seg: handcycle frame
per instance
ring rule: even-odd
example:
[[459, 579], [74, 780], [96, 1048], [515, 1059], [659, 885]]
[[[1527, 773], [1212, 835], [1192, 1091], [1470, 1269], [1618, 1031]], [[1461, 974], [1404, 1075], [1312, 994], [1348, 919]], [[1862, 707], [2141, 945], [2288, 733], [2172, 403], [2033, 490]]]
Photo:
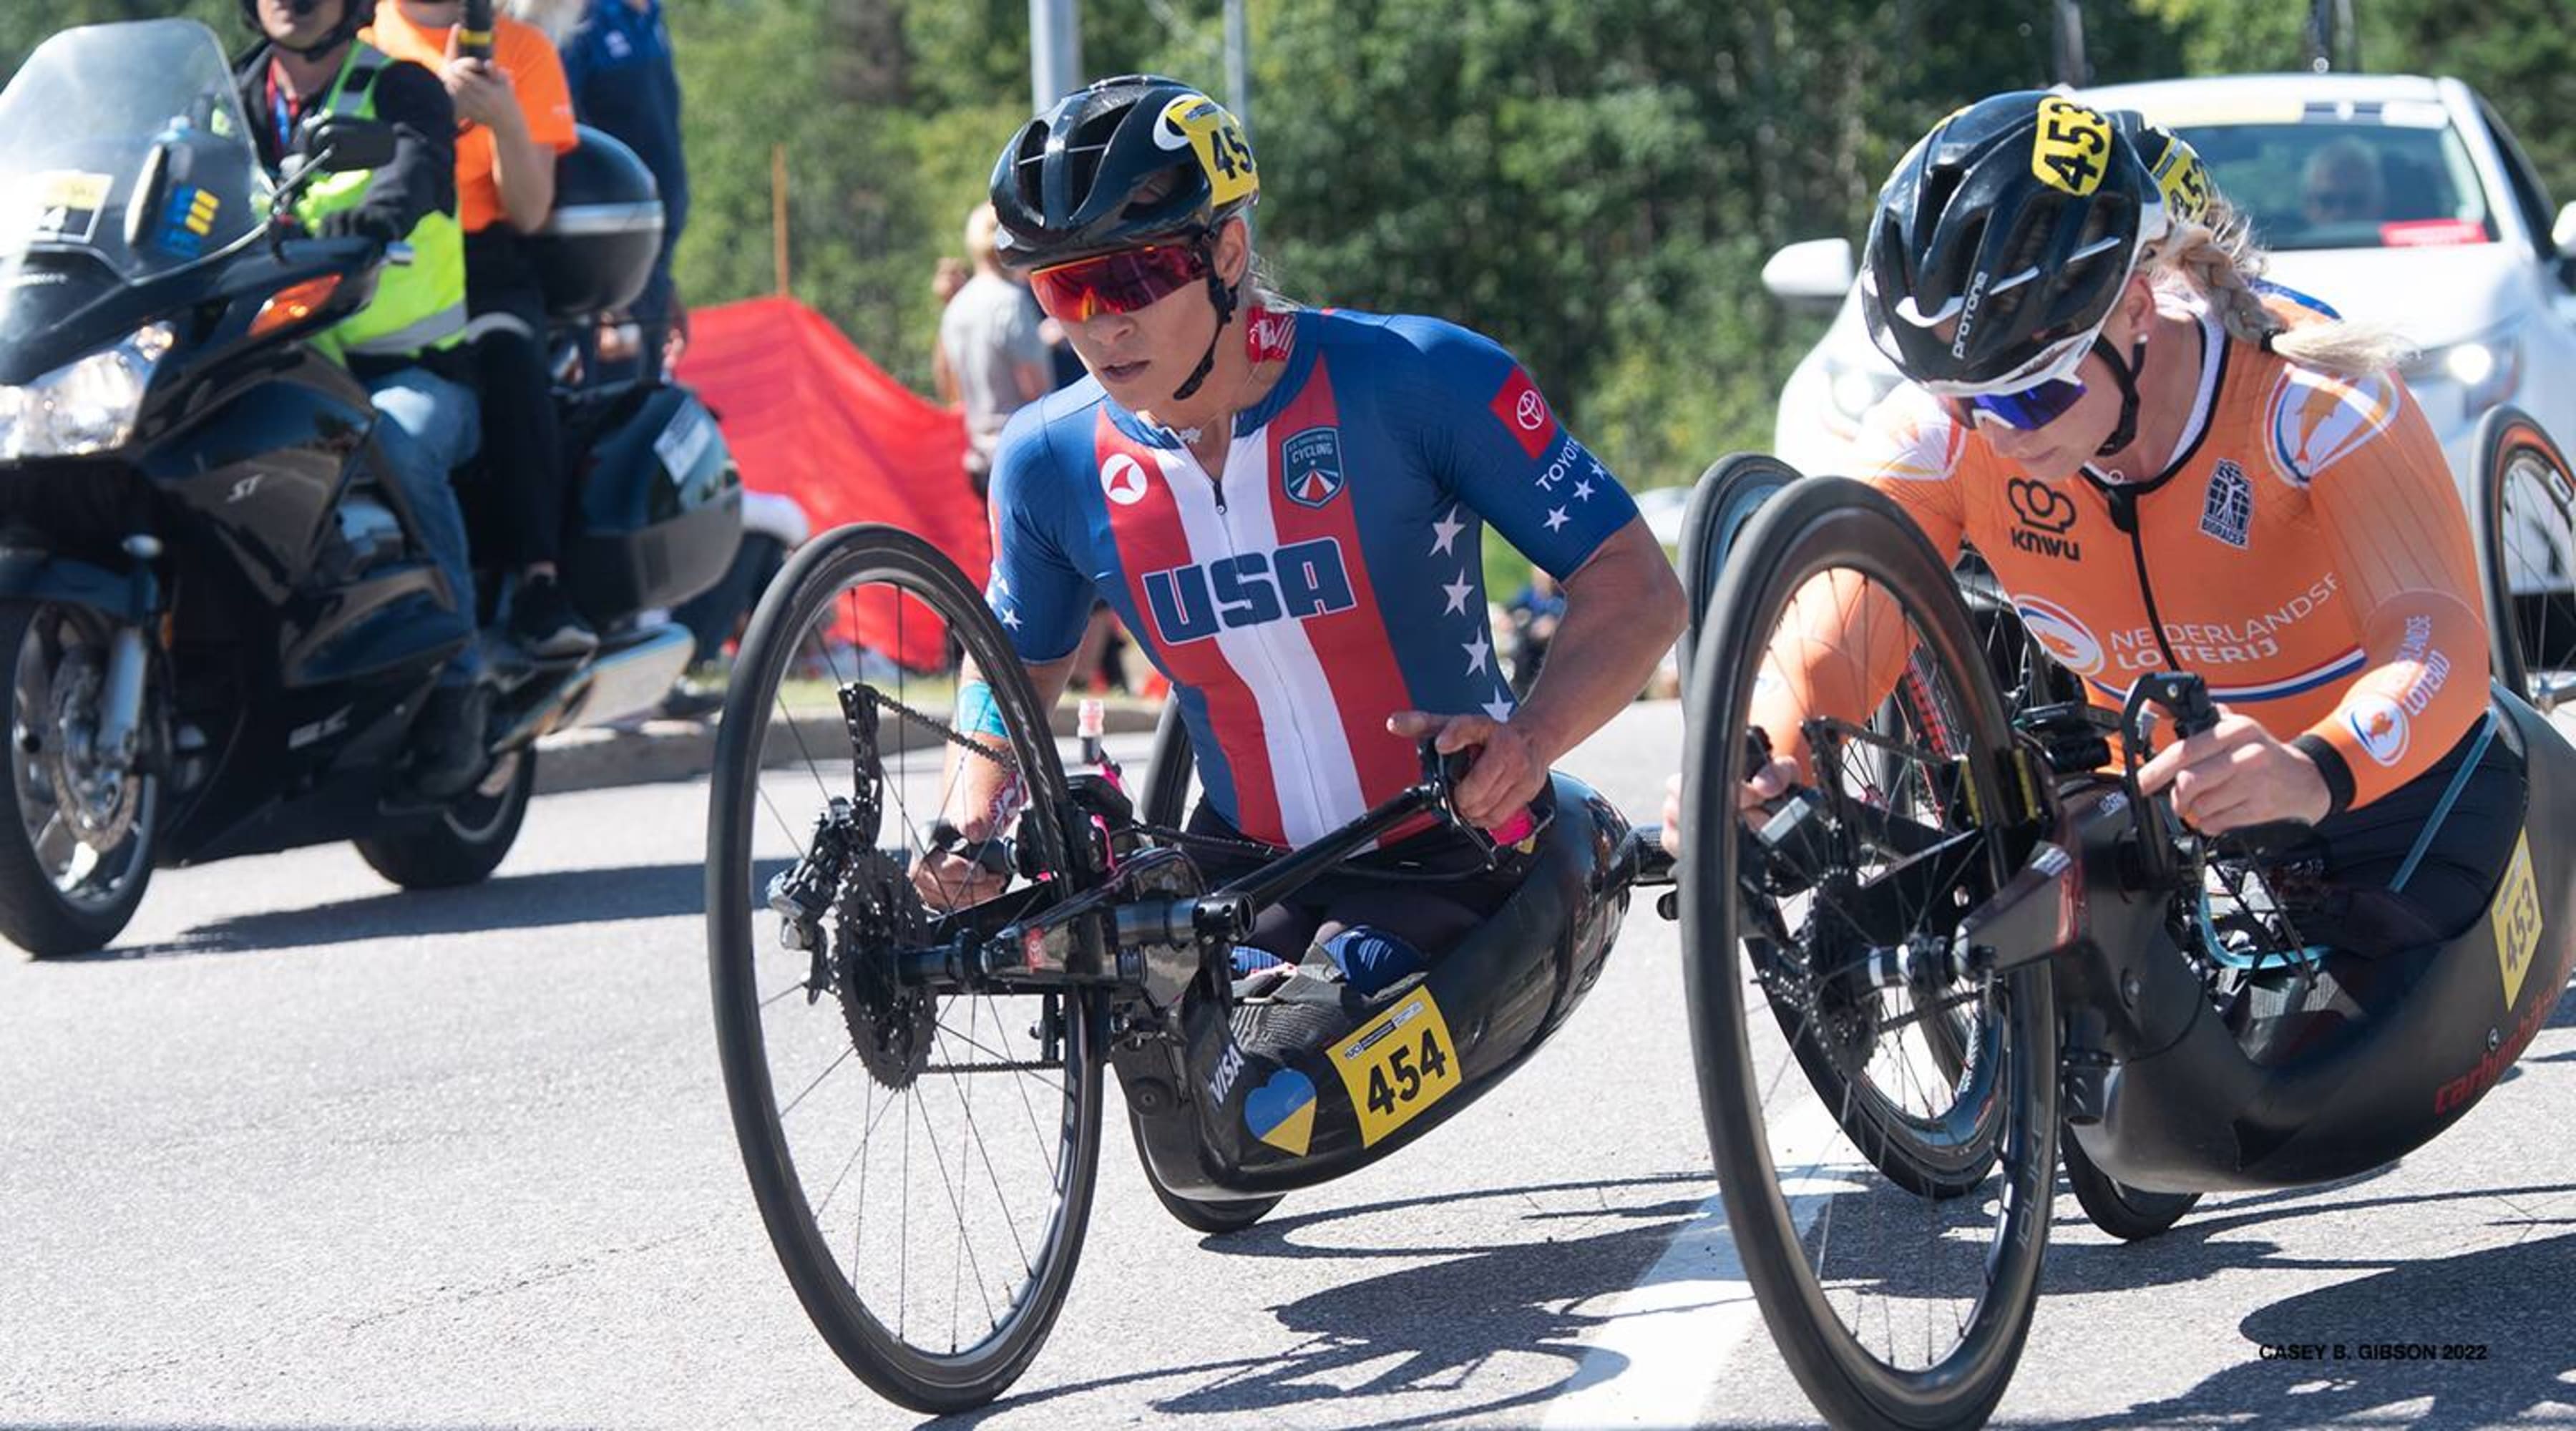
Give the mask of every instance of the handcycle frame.
[[[2426, 1144], [2474, 1106], [2549, 1019], [2576, 963], [2576, 939], [2540, 940], [2576, 915], [2576, 879], [2538, 877], [2576, 836], [2566, 809], [2576, 751], [2531, 708], [2499, 688], [2495, 700], [2496, 735], [2524, 753], [2529, 777], [2524, 847], [2486, 912], [2462, 936], [2368, 961], [2332, 952], [2298, 970], [2311, 1009], [2329, 1002], [2315, 991], [2346, 973], [2367, 973], [2371, 992], [2320, 1019], [2297, 1014], [2233, 1030], [2212, 1002], [2204, 964], [2174, 938], [2175, 899], [2200, 898], [2204, 842], [2175, 823], [2163, 801], [2142, 798], [2136, 780], [2149, 706], [2172, 711], [2180, 735], [2214, 719], [2199, 677], [2159, 672], [2138, 682], [2118, 720], [2126, 764], [2116, 780], [2100, 774], [2105, 732], [2070, 730], [2064, 711], [2032, 713], [2060, 726], [2056, 750], [2023, 729], [2012, 758], [2021, 808], [2003, 815], [2010, 875], [1991, 896], [1965, 914], [1950, 938], [1870, 951], [1867, 977], [1887, 987], [1993, 974], [2044, 962], [2052, 967], [2061, 1032], [2059, 1071], [2064, 1125], [2094, 1164], [2121, 1184], [2147, 1192], [2178, 1193], [2315, 1184], [2371, 1170]], [[1790, 832], [1778, 830], [1746, 845], [1778, 847]], [[1895, 877], [1923, 863], [1918, 856], [1888, 872]]]
[[[1521, 864], [1519, 889], [1459, 945], [1372, 1000], [1357, 1025], [1316, 1046], [1254, 1053], [1234, 1037], [1227, 953], [1262, 914], [1382, 838], [1428, 819], [1463, 833], [1488, 867], [1506, 852], [1456, 814], [1453, 797], [1467, 757], [1438, 755], [1424, 740], [1419, 781], [1351, 822], [1211, 889], [1185, 848], [1153, 844], [1121, 789], [1093, 774], [1068, 778], [1065, 829], [1090, 836], [1072, 841], [1069, 891], [1052, 871], [998, 897], [930, 920], [922, 942], [890, 952], [896, 986], [933, 995], [1051, 992], [1066, 996], [1055, 1016], [1098, 1017], [1134, 1115], [1139, 1147], [1165, 1193], [1187, 1200], [1220, 1201], [1316, 1185], [1375, 1161], [1461, 1111], [1545, 1041], [1598, 979], [1634, 886], [1672, 883], [1671, 864], [1650, 829], [1636, 830], [1596, 791], [1559, 772], [1538, 804], [1548, 818], [1508, 856]], [[862, 687], [850, 686], [840, 702], [856, 755], [853, 797], [823, 811], [807, 858], [772, 881], [768, 892], [790, 946], [816, 950], [815, 990], [827, 979], [821, 924], [838, 868], [856, 841], [873, 842], [883, 809], [873, 784], [876, 708]], [[973, 852], [998, 867], [1017, 863], [1004, 843]], [[1040, 1029], [1045, 1059], [1056, 1058], [1063, 1027]]]

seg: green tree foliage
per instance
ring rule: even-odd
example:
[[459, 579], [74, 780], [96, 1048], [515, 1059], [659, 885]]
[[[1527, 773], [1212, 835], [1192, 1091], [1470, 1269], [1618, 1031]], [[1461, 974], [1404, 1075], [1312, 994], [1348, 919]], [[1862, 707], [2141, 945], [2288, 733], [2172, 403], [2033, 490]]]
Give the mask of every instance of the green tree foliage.
[[[1633, 484], [1684, 482], [1724, 450], [1767, 445], [1777, 384], [1819, 329], [1768, 300], [1757, 273], [1781, 243], [1856, 231], [1873, 190], [1905, 146], [1946, 111], [1988, 92], [2052, 80], [2049, 5], [2031, 0], [1250, 0], [1255, 65], [1251, 125], [1266, 181], [1258, 241], [1284, 292], [1306, 302], [1436, 313], [1487, 331], [1522, 355], [1577, 429]], [[900, 378], [926, 389], [937, 312], [928, 281], [1029, 105], [1027, 0], [666, 0], [682, 71], [696, 207], [678, 269], [689, 299], [707, 304], [772, 291], [771, 151], [783, 145], [790, 179], [792, 286]], [[2563, 197], [2576, 197], [2576, 35], [2563, 0], [2503, 0], [2466, 10], [2444, 0], [2358, 0], [2363, 58], [2375, 68], [2458, 74], [2490, 98]], [[2298, 68], [2304, 57], [2305, 0], [2091, 0], [2083, 8], [2095, 81]], [[1081, 0], [1084, 67], [1094, 75], [1149, 68], [1222, 89], [1218, 0]], [[69, 24], [187, 12], [240, 39], [234, 0], [11, 0], [0, 8], [0, 61], [13, 67], [43, 35]]]

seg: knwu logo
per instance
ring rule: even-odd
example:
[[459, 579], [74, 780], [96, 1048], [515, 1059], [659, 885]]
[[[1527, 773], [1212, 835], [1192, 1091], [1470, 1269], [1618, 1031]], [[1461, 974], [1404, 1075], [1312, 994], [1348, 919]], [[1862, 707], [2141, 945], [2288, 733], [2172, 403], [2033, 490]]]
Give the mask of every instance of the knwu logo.
[[1148, 573], [1143, 580], [1149, 608], [1163, 644], [1177, 645], [1211, 637], [1224, 630], [1265, 624], [1286, 617], [1300, 621], [1349, 609], [1357, 603], [1337, 540], [1322, 538], [1280, 548], [1273, 554], [1251, 553]]

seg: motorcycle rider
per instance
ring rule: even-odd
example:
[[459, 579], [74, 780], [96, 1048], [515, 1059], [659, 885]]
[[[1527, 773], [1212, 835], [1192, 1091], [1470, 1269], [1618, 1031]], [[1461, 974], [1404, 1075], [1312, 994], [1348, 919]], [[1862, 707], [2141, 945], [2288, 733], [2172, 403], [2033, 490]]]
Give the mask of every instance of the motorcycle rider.
[[[262, 161], [275, 172], [300, 152], [298, 128], [311, 114], [330, 113], [385, 122], [396, 134], [396, 158], [378, 170], [329, 175], [305, 190], [293, 211], [305, 230], [327, 237], [363, 236], [411, 247], [411, 262], [382, 266], [370, 304], [323, 336], [316, 346], [337, 354], [368, 388], [379, 412], [376, 440], [403, 489], [421, 540], [443, 572], [470, 630], [476, 604], [465, 527], [450, 474], [473, 456], [480, 441], [479, 409], [473, 391], [436, 370], [461, 337], [466, 321], [465, 270], [454, 180], [455, 114], [439, 78], [419, 65], [393, 60], [357, 38], [373, 17], [377, 0], [239, 0], [244, 18], [264, 38], [237, 66], [236, 77]], [[420, 795], [439, 799], [462, 792], [481, 771], [490, 698], [479, 641], [471, 640], [443, 671], [416, 726], [410, 785]]]
[[547, 305], [525, 237], [544, 225], [554, 207], [556, 162], [579, 143], [561, 57], [541, 30], [506, 15], [494, 15], [489, 58], [472, 57], [463, 49], [464, 0], [394, 0], [380, 7], [366, 38], [391, 54], [435, 69], [456, 109], [455, 181], [467, 264], [468, 338], [488, 421], [484, 472], [495, 520], [481, 532], [489, 558], [519, 575], [509, 602], [508, 631], [518, 646], [539, 659], [575, 658], [596, 647], [597, 637], [558, 581], [558, 560], [573, 495], [546, 357]]

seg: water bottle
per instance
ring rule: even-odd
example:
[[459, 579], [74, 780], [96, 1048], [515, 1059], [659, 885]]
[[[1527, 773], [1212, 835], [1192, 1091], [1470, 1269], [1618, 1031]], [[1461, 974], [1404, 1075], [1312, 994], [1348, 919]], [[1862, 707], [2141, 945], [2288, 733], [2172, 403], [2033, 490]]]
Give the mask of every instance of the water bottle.
[[1080, 760], [1103, 775], [1113, 786], [1123, 789], [1123, 777], [1119, 766], [1106, 752], [1103, 737], [1105, 729], [1105, 703], [1095, 698], [1086, 698], [1079, 702], [1077, 724]]

